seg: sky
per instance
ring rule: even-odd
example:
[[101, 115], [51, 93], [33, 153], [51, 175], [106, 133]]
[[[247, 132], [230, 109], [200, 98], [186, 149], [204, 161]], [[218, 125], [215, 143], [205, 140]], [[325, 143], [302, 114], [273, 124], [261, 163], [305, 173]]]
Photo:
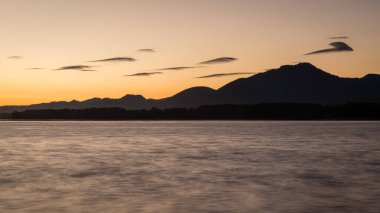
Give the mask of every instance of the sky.
[[[206, 86], [216, 89], [235, 79], [244, 77], [244, 73], [257, 73], [286, 64], [292, 64], [298, 62], [309, 62], [322, 69], [341, 77], [362, 77], [369, 73], [380, 73], [379, 53], [380, 49], [380, 1], [374, 0], [189, 0], [0, 0], [0, 105], [19, 105], [55, 101], [83, 100], [95, 97], [119, 98], [127, 94], [140, 94], [147, 98], [161, 98], [173, 95], [184, 89], [195, 86]], [[311, 52], [331, 48], [328, 43], [342, 41], [352, 47], [354, 51], [347, 51], [306, 55]], [[200, 64], [198, 63], [222, 57], [238, 59], [225, 63]], [[132, 58], [136, 61], [127, 61], [88, 62], [116, 57]], [[56, 69], [75, 65], [91, 66], [82, 70]], [[165, 70], [161, 69], [172, 67], [194, 67], [191, 69]], [[344, 36], [350, 37], [346, 39], [331, 40], [327, 38]], [[154, 52], [136, 51], [140, 49], [154, 49]], [[240, 75], [217, 75], [218, 74], [236, 73]], [[134, 74], [156, 72], [154, 75]], [[202, 76], [219, 76], [207, 78], [196, 78]]]

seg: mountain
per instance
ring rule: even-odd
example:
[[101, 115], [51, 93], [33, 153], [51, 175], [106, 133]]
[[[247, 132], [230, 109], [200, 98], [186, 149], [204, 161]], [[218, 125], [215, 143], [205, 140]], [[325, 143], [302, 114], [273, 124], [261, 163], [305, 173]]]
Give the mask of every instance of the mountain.
[[287, 65], [248, 77], [235, 80], [216, 90], [206, 87], [195, 87], [187, 89], [171, 97], [160, 99], [147, 99], [140, 95], [127, 95], [119, 99], [102, 98], [94, 98], [80, 102], [76, 101], [66, 102], [55, 102], [31, 105], [27, 106], [6, 106], [0, 107], [0, 113], [7, 113], [15, 111], [22, 111], [28, 109], [80, 109], [96, 107], [119, 107], [127, 109], [148, 109], [153, 107], [162, 108], [185, 107], [196, 107], [202, 105], [225, 104], [244, 104], [267, 103], [285, 102], [290, 103], [307, 103], [334, 104], [352, 102], [380, 102], [380, 75], [374, 74], [369, 74], [361, 78], [342, 78], [328, 73], [308, 63], [301, 63], [296, 65]]
[[227, 100], [228, 102], [244, 104], [268, 102], [270, 103], [277, 102], [292, 102], [314, 103], [331, 104], [351, 102], [368, 102], [380, 100], [380, 75], [371, 74], [361, 78], [341, 78], [323, 71], [308, 63], [301, 63], [297, 65], [286, 65], [279, 68], [255, 75], [251, 77], [234, 81], [224, 86], [218, 90], [218, 94], [221, 96], [221, 100]]
[[194, 87], [187, 89], [171, 97], [162, 99], [157, 101], [153, 103], [154, 106], [159, 108], [180, 107], [196, 107], [201, 105], [210, 104], [214, 98], [216, 94], [216, 90], [206, 87]]

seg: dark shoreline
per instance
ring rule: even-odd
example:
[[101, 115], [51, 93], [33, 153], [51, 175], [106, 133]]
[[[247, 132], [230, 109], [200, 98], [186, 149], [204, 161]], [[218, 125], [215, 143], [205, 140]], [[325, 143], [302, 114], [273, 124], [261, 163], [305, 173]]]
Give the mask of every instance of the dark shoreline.
[[162, 109], [154, 108], [147, 110], [128, 110], [121, 108], [100, 108], [78, 109], [64, 109], [54, 110], [50, 109], [36, 110], [28, 110], [21, 112], [14, 112], [0, 118], [11, 120], [65, 120], [108, 121], [139, 120], [154, 121], [165, 120], [182, 121], [191, 120], [197, 121], [206, 120], [240, 120], [247, 120], [268, 121], [272, 120], [281, 121], [335, 121], [363, 121], [380, 120], [380, 103], [350, 103], [338, 105], [327, 105], [303, 103], [269, 103], [265, 104], [243, 105], [217, 105], [201, 106], [197, 108], [178, 108]]

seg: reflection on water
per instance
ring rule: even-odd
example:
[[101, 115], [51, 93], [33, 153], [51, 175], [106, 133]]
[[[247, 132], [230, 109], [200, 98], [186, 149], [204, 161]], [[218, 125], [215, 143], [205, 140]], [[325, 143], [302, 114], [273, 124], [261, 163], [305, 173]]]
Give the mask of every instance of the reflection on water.
[[209, 121], [179, 122], [175, 121], [103, 122], [13, 122], [1, 121], [0, 126], [0, 212], [169, 212], [344, 212], [377, 212], [380, 208], [380, 122], [231, 122]]

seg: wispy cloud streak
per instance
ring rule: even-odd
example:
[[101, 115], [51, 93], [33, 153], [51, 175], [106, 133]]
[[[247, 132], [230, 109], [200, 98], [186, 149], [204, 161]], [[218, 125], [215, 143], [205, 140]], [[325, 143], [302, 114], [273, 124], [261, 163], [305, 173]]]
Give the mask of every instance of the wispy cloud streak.
[[205, 68], [205, 66], [192, 66], [188, 67], [184, 66], [179, 66], [181, 67], [171, 67], [159, 69], [156, 69], [162, 71], [168, 70], [168, 71], [172, 70], [176, 71], [174, 70], [183, 70], [190, 69], [201, 68]]
[[330, 37], [327, 39], [333, 39], [331, 40], [340, 39], [349, 39], [349, 37], [347, 36], [336, 36], [334, 37]]
[[94, 72], [98, 70], [90, 69], [83, 69], [79, 71], [88, 72]]
[[143, 72], [141, 73], [137, 73], [129, 75], [124, 75], [127, 77], [145, 77], [143, 76], [147, 77], [153, 75], [162, 74], [162, 72]]
[[71, 66], [65, 66], [54, 70], [57, 70], [55, 71], [64, 70], [74, 70], [83, 71], [87, 71], [91, 70], [92, 66], [82, 65], [75, 65]]
[[10, 56], [6, 58], [11, 59], [19, 60], [22, 59], [22, 56]]
[[151, 53], [153, 53], [156, 51], [153, 49], [140, 49], [136, 51], [140, 52]]
[[26, 70], [41, 70], [45, 68], [34, 67], [33, 68], [29, 68]]
[[257, 73], [249, 72], [240, 72], [238, 73], [221, 73], [209, 75], [197, 77], [198, 78], [214, 78], [225, 77], [229, 76], [242, 75], [248, 75], [255, 74]]
[[136, 61], [136, 59], [129, 57], [113, 57], [115, 58], [110, 58], [97, 60], [89, 61], [92, 62], [132, 62]]
[[322, 54], [329, 53], [339, 52], [350, 51], [354, 51], [349, 45], [343, 42], [333, 42], [329, 44], [334, 48], [324, 49], [312, 52], [305, 54], [306, 55]]
[[218, 58], [202, 62], [198, 63], [201, 64], [215, 64], [224, 63], [228, 63], [238, 60], [237, 58], [227, 57], [220, 57], [222, 58]]

